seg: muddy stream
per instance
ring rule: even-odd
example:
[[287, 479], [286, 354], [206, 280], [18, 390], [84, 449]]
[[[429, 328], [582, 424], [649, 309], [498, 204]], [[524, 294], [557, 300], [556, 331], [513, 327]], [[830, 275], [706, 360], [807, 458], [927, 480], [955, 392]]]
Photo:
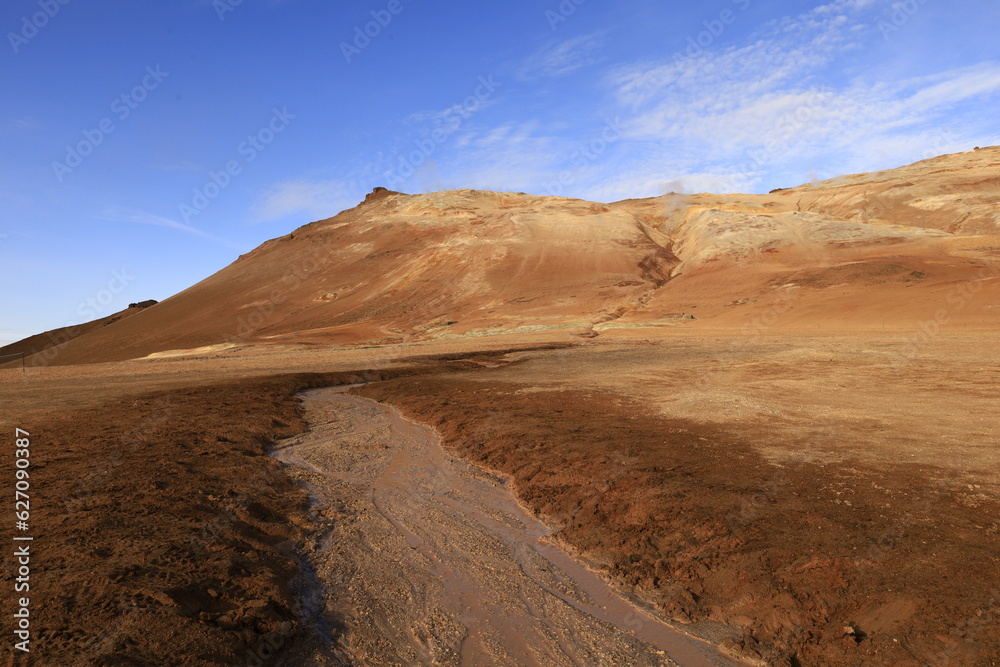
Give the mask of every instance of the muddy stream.
[[406, 419], [393, 407], [344, 393], [344, 388], [313, 390], [303, 394], [310, 432], [278, 443], [273, 454], [311, 489], [315, 517], [330, 529], [309, 556], [319, 581], [340, 607], [327, 609], [345, 620], [345, 643], [341, 657], [361, 665], [576, 665], [665, 665], [702, 666], [735, 664], [719, 656], [712, 646], [689, 637], [633, 606], [600, 578], [549, 541], [550, 530], [519, 503], [500, 477], [445, 452], [434, 429]]

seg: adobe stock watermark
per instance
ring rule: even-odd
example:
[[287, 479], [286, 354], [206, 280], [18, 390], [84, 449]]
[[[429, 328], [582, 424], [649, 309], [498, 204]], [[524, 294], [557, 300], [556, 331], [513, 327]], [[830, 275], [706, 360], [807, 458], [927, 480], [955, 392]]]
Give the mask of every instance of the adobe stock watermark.
[[68, 663], [68, 667], [83, 667], [91, 665], [117, 643], [122, 635], [139, 620], [147, 617], [141, 612], [146, 611], [133, 601], [122, 600], [119, 604], [120, 614], [113, 619], [109, 624], [100, 629], [100, 633], [83, 640], [74, 651], [76, 658], [72, 663]]
[[37, 4], [40, 10], [30, 15], [22, 16], [20, 31], [16, 32], [8, 32], [8, 39], [15, 54], [19, 53], [22, 46], [26, 45], [32, 39], [61, 11], [62, 7], [68, 4], [72, 0], [40, 0]]
[[91, 468], [92, 472], [85, 477], [78, 478], [73, 489], [61, 499], [68, 512], [88, 511], [91, 501], [105, 482], [117, 478], [118, 469], [124, 462], [123, 453], [128, 452], [134, 453], [151, 441], [150, 434], [155, 433], [158, 429], [171, 423], [178, 406], [168, 398], [159, 397], [153, 403], [151, 412], [156, 416], [143, 418], [132, 423], [129, 430], [119, 436], [113, 446], [105, 449], [108, 454], [104, 458], [103, 463], [98, 463]]
[[444, 121], [441, 126], [434, 129], [427, 138], [413, 140], [416, 148], [400, 158], [397, 168], [383, 174], [390, 188], [396, 189], [415, 173], [449, 137], [460, 129], [465, 121], [474, 115], [502, 84], [494, 79], [494, 75], [479, 76], [478, 84], [473, 93], [460, 103], [453, 106], [443, 113], [440, 120]]
[[230, 159], [221, 171], [209, 171], [209, 180], [202, 186], [194, 189], [192, 199], [179, 205], [179, 213], [185, 224], [190, 223], [191, 219], [201, 213], [232, 183], [232, 179], [242, 173], [244, 167], [251, 163], [274, 141], [277, 136], [287, 129], [296, 116], [288, 112], [287, 107], [280, 109], [274, 108], [270, 119], [260, 130], [250, 135], [236, 147], [236, 151], [241, 159]]
[[[280, 657], [280, 652], [287, 642], [300, 630], [312, 631], [316, 621], [324, 612], [325, 602], [321, 596], [303, 599], [296, 596], [287, 607], [293, 620], [278, 623], [275, 629], [258, 637], [256, 641], [247, 642], [244, 664], [248, 667], [263, 667]], [[200, 558], [205, 558], [217, 546], [226, 542], [227, 537], [233, 533], [240, 520], [236, 510], [241, 509], [245, 511], [253, 499], [242, 493], [238, 493], [232, 500], [232, 506], [223, 507], [220, 515], [203, 525], [200, 534], [192, 535], [189, 541], [190, 553]], [[304, 577], [301, 573], [292, 584], [293, 590], [299, 586]]]
[[892, 11], [888, 16], [881, 18], [878, 22], [877, 26], [886, 41], [890, 39], [891, 35], [897, 32], [910, 21], [910, 19], [918, 13], [922, 6], [926, 4], [928, 0], [905, 0], [902, 2], [897, 2], [892, 5]]
[[942, 328], [951, 322], [955, 314], [964, 309], [972, 298], [982, 290], [985, 282], [1000, 278], [1000, 271], [996, 267], [980, 268], [977, 276], [952, 287], [944, 298], [945, 305], [937, 309], [933, 315], [920, 322], [918, 332], [908, 337], [903, 341], [901, 349], [891, 351], [890, 358], [892, 365], [898, 368], [910, 364], [920, 355], [922, 348], [934, 340], [940, 333]]
[[954, 126], [936, 128], [931, 142], [928, 146], [921, 154], [921, 159], [924, 160], [940, 156], [949, 150], [954, 148], [962, 139], [955, 131]]
[[110, 104], [110, 110], [114, 117], [106, 117], [97, 123], [95, 128], [82, 130], [83, 138], [75, 144], [66, 146], [66, 154], [63, 161], [54, 161], [52, 165], [53, 171], [60, 182], [82, 164], [117, 128], [114, 119], [123, 122], [146, 100], [151, 92], [157, 89], [170, 74], [161, 70], [161, 66], [146, 66], [146, 74], [139, 83], [130, 90], [116, 97]]
[[[731, 9], [727, 8], [721, 11], [717, 17], [705, 20], [700, 23], [706, 28], [693, 37], [687, 36], [687, 48], [674, 54], [674, 63], [682, 62], [699, 56], [718, 39], [722, 36], [727, 27], [735, 23], [739, 14]], [[750, 8], [750, 0], [730, 0], [741, 13]]]
[[[295, 634], [298, 630], [303, 629], [315, 633], [314, 625], [322, 614], [325, 603], [320, 599], [306, 600], [294, 599], [288, 607], [293, 620], [278, 624], [277, 629], [260, 636], [256, 642], [248, 645], [246, 652], [246, 667], [264, 667], [270, 664], [283, 664], [281, 652], [285, 645]], [[325, 648], [330, 648], [326, 639], [322, 639]]]
[[[128, 273], [127, 268], [112, 271], [112, 276], [105, 287], [84, 299], [77, 305], [76, 312], [79, 317], [89, 321], [99, 318], [106, 314], [118, 295], [125, 291], [129, 284], [135, 280], [135, 276]], [[52, 345], [34, 355], [31, 366], [44, 366], [52, 362], [60, 353], [59, 346], [80, 334], [80, 325], [76, 325], [69, 321], [60, 329], [48, 332], [47, 336]]]
[[77, 312], [81, 317], [95, 319], [109, 307], [117, 295], [121, 294], [135, 278], [124, 269], [112, 271], [112, 277], [105, 288], [100, 289], [93, 295], [88, 297], [78, 305]]
[[826, 92], [813, 89], [809, 91], [808, 99], [793, 110], [778, 116], [772, 130], [762, 134], [762, 145], [755, 149], [747, 149], [746, 153], [749, 159], [745, 162], [736, 166], [734, 172], [729, 175], [728, 180], [732, 189], [736, 190], [742, 185], [744, 180], [751, 177], [762, 167], [770, 163], [789, 149], [791, 145], [815, 119], [822, 110], [824, 104], [832, 95]]
[[224, 21], [227, 14], [236, 10], [236, 8], [243, 4], [244, 0], [213, 0], [212, 5], [216, 12], [217, 16], [220, 21]]
[[255, 332], [263, 326], [277, 309], [286, 302], [288, 293], [301, 285], [323, 265], [323, 260], [328, 258], [334, 251], [333, 246], [317, 246], [317, 247], [300, 255], [296, 261], [286, 267], [280, 281], [274, 284], [267, 300], [254, 306], [250, 312], [241, 314], [237, 321], [235, 330], [224, 337], [225, 343], [240, 344], [251, 338]]
[[586, 0], [562, 0], [555, 9], [546, 10], [545, 17], [553, 32], [563, 23], [569, 20], [569, 19]]
[[602, 131], [599, 137], [588, 142], [573, 153], [570, 162], [578, 169], [574, 170], [567, 170], [560, 172], [556, 180], [544, 182], [544, 189], [549, 196], [562, 196], [565, 187], [573, 183], [578, 173], [595, 162], [609, 150], [610, 146], [620, 139], [623, 133], [620, 124], [620, 119], [616, 118], [612, 121], [608, 121]]
[[395, 17], [404, 12], [405, 6], [401, 0], [389, 0], [384, 9], [370, 11], [372, 19], [362, 25], [355, 26], [351, 41], [341, 41], [339, 45], [346, 62], [350, 64], [355, 56], [359, 55], [391, 24]]

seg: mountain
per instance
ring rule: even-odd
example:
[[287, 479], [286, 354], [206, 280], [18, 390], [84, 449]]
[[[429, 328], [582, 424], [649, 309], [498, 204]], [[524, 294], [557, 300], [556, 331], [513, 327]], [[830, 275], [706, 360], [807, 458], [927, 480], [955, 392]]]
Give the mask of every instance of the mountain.
[[997, 265], [1000, 250], [1000, 146], [966, 153], [942, 156], [897, 169], [839, 178], [759, 195], [676, 195], [614, 204], [667, 235], [681, 264], [669, 289], [663, 290], [642, 309], [616, 323], [621, 326], [653, 321], [663, 313], [695, 309], [700, 318], [718, 327], [785, 328], [883, 328], [996, 327], [1000, 322], [1000, 294]]
[[606, 204], [563, 198], [469, 190], [410, 196], [378, 188], [358, 206], [265, 243], [212, 276], [169, 299], [104, 326], [94, 327], [56, 348], [51, 364], [120, 360], [173, 350], [249, 344], [400, 344], [422, 340], [542, 332], [554, 338], [603, 335], [652, 335], [666, 329], [825, 329], [989, 327], [1000, 325], [1000, 208], [1000, 146], [927, 160], [897, 169], [839, 178], [759, 195], [676, 194]]
[[804, 210], [862, 222], [898, 224], [941, 231], [961, 235], [1000, 235], [1000, 148], [992, 147], [961, 154], [941, 156], [893, 170], [847, 176], [781, 191], [780, 198], [790, 208], [793, 199], [796, 210]]
[[[44, 359], [44, 353], [80, 336], [96, 331], [106, 326], [135, 314], [141, 310], [155, 304], [154, 300], [130, 304], [128, 308], [119, 312], [78, 325], [72, 325], [37, 334], [0, 348], [0, 359], [6, 356], [23, 354], [29, 356], [42, 354]], [[6, 364], [21, 364], [19, 359], [5, 361]], [[55, 353], [49, 353], [49, 356], [55, 357]]]

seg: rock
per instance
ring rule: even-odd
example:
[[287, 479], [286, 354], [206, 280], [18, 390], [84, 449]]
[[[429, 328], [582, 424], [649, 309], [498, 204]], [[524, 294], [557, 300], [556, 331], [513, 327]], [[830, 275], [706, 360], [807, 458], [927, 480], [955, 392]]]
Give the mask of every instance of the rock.
[[216, 624], [221, 628], [227, 630], [234, 630], [240, 627], [232, 612], [220, 616], [216, 620]]
[[401, 193], [390, 190], [384, 187], [379, 186], [374, 188], [365, 198], [364, 203], [370, 203], [379, 200], [388, 196]]
[[155, 300], [152, 299], [144, 301], [129, 304], [129, 308], [135, 308], [142, 309], [147, 308], [158, 303], [159, 302]]

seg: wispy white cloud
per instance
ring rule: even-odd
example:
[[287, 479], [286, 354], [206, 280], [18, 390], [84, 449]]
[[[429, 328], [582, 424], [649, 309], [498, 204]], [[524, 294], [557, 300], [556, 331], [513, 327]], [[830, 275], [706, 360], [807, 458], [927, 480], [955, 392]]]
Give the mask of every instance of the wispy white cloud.
[[447, 133], [454, 132], [461, 123], [461, 119], [472, 113], [478, 113], [498, 103], [499, 98], [488, 98], [484, 99], [475, 99], [474, 108], [470, 109], [464, 103], [457, 103], [443, 109], [413, 112], [402, 121], [408, 124], [429, 124], [433, 127], [440, 127]]
[[248, 251], [247, 247], [217, 236], [213, 235], [191, 226], [174, 220], [138, 209], [121, 206], [108, 206], [98, 214], [92, 217], [103, 220], [157, 226], [172, 229], [196, 236], [215, 243], [243, 252]]
[[272, 185], [260, 198], [253, 209], [254, 218], [259, 221], [277, 220], [295, 216], [309, 217], [314, 220], [325, 219], [357, 204], [359, 200], [358, 190], [354, 184], [337, 179], [312, 179], [304, 177], [285, 181]]
[[[745, 98], [737, 81], [717, 86], [680, 90], [667, 86], [658, 93], [644, 93], [650, 101], [636, 107], [623, 123], [629, 140], [660, 145], [664, 157], [679, 162], [678, 169], [702, 169], [713, 164], [722, 172], [736, 172], [727, 191], [756, 184], [761, 175], [785, 164], [822, 155], [842, 163], [829, 165], [833, 168], [870, 167], [872, 154], [882, 154], [903, 161], [918, 158], [930, 137], [936, 137], [949, 109], [972, 98], [1000, 93], [1000, 64], [989, 63], [940, 73], [935, 76], [879, 84], [857, 81], [838, 88], [830, 86], [808, 89], [775, 81]], [[691, 146], [701, 147], [698, 158], [688, 158]]]
[[707, 185], [706, 175], [714, 174], [722, 179], [715, 188], [727, 191], [759, 187], [763, 178], [787, 171], [790, 164], [816, 163], [817, 156], [825, 157], [827, 169], [871, 168], [873, 154], [900, 161], [922, 158], [929, 140], [937, 147], [958, 145], [955, 141], [941, 142], [939, 128], [947, 111], [966, 101], [1000, 92], [1000, 64], [989, 62], [917, 78], [877, 82], [861, 78], [836, 84], [826, 74], [827, 67], [846, 51], [862, 48], [875, 31], [873, 22], [886, 3], [881, 0], [837, 0], [800, 15], [769, 23], [746, 44], [660, 62], [639, 63], [614, 69], [605, 80], [621, 113], [629, 146], [643, 144], [652, 157], [634, 171], [606, 178], [592, 194], [631, 196], [656, 192], [626, 192], [629, 188], [650, 186], [652, 174], [690, 176]]
[[[566, 194], [605, 201], [677, 191], [699, 192], [751, 191], [802, 183], [812, 177], [882, 168], [992, 142], [982, 134], [992, 121], [974, 113], [954, 115], [955, 108], [971, 102], [981, 109], [983, 97], [1000, 95], [1000, 63], [987, 62], [917, 77], [880, 79], [870, 71], [845, 79], [839, 59], [846, 53], [864, 50], [881, 38], [876, 25], [892, 0], [834, 0], [803, 13], [769, 22], [744, 41], [726, 48], [702, 50], [691, 57], [684, 53], [663, 60], [639, 62], [609, 70], [588, 106], [619, 117], [623, 135], [593, 158], [581, 159], [574, 146], [600, 140], [594, 129], [581, 129], [573, 140], [557, 122], [505, 122], [494, 127], [462, 132], [454, 144], [461, 149], [460, 160], [442, 158], [436, 168], [447, 177], [457, 174], [475, 186], [547, 192], [557, 180]], [[537, 77], [570, 71], [588, 59], [598, 37], [586, 36], [547, 47], [527, 61], [526, 71]]]
[[985, 63], [976, 66], [944, 73], [931, 78], [928, 86], [918, 89], [906, 102], [906, 108], [916, 111], [927, 111], [943, 106], [953, 104], [1000, 89], [1000, 63]]
[[517, 123], [507, 122], [492, 128], [469, 128], [455, 138], [455, 145], [461, 148], [458, 158], [443, 156], [432, 168], [437, 181], [422, 180], [424, 191], [445, 183], [450, 187], [469, 187], [481, 189], [538, 192], [542, 178], [552, 173], [561, 157], [568, 151], [570, 145], [567, 140], [548, 135], [537, 120]]
[[550, 44], [543, 48], [526, 59], [517, 71], [517, 77], [524, 81], [542, 78], [559, 77], [600, 62], [604, 59], [599, 53], [604, 44], [604, 32], [597, 32]]

